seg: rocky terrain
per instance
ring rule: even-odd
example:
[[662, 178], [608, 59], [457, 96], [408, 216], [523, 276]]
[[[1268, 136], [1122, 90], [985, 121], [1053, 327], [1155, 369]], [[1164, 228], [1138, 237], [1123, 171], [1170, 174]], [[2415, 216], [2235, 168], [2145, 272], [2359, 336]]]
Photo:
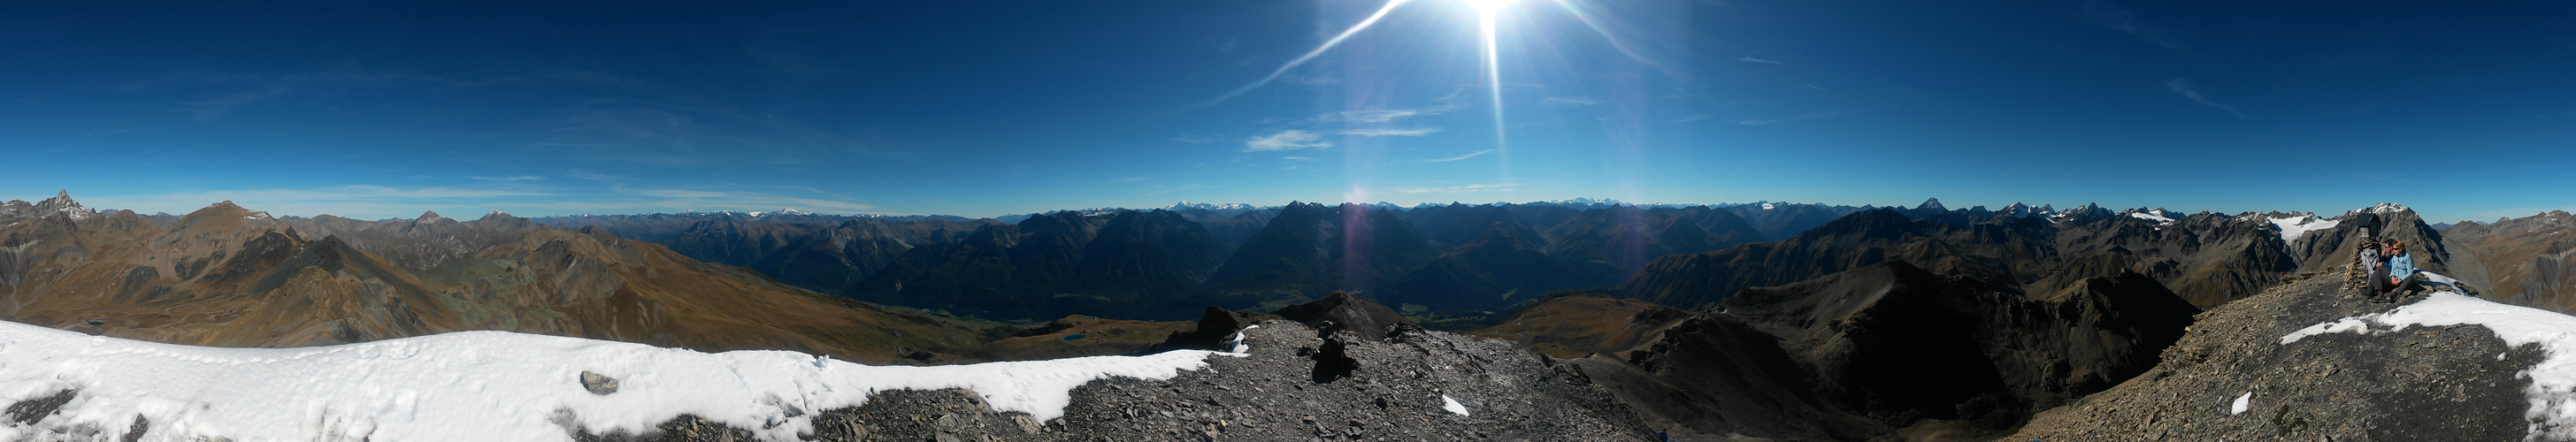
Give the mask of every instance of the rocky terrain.
[[[1207, 369], [1188, 371], [1168, 380], [1108, 379], [1077, 387], [1062, 418], [1041, 422], [1023, 413], [996, 413], [971, 390], [900, 390], [877, 393], [863, 406], [819, 411], [810, 441], [924, 440], [929, 441], [1340, 440], [1656, 441], [1657, 433], [1575, 369], [1507, 343], [1396, 325], [1386, 327], [1396, 333], [1344, 326], [1332, 320], [1400, 321], [1382, 306], [1344, 296], [1300, 307], [1297, 313], [1313, 323], [1271, 318], [1239, 331], [1247, 351], [1242, 357], [1211, 356]], [[749, 433], [682, 415], [645, 434], [593, 434], [575, 427], [575, 440], [746, 441]]]
[[2284, 344], [2282, 337], [2312, 325], [2401, 308], [2405, 304], [2370, 304], [2338, 291], [2339, 275], [2301, 279], [2202, 313], [2183, 338], [2163, 353], [2163, 362], [2145, 374], [2103, 392], [2040, 414], [2007, 440], [2332, 440], [2337, 441], [2526, 440], [2525, 410], [2535, 404], [2523, 392], [2532, 380], [2520, 374], [2546, 356], [2535, 346], [2509, 346], [2481, 325], [2415, 327], [2388, 333], [2326, 333]]

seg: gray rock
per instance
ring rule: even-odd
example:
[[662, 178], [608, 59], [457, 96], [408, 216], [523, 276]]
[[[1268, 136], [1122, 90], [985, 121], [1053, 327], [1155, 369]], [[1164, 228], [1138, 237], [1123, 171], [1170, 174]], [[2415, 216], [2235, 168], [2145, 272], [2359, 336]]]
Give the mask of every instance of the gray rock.
[[[861, 406], [823, 411], [814, 417], [814, 441], [904, 440], [909, 441], [1052, 441], [1361, 440], [1529, 440], [1652, 441], [1656, 434], [1605, 391], [1569, 369], [1508, 343], [1439, 332], [1408, 333], [1389, 341], [1357, 339], [1345, 343], [1344, 354], [1361, 362], [1355, 371], [1327, 382], [1314, 382], [1312, 354], [1324, 343], [1313, 329], [1292, 321], [1272, 320], [1244, 332], [1252, 345], [1249, 357], [1210, 356], [1208, 368], [1183, 372], [1167, 381], [1112, 377], [1077, 387], [1062, 419], [1040, 422], [1021, 412], [995, 412], [974, 391], [958, 389], [880, 391]], [[712, 441], [742, 433], [714, 430], [668, 431], [697, 423], [671, 421], [654, 441]], [[1440, 409], [1445, 394], [1476, 410], [1470, 417]], [[610, 436], [577, 440], [628, 440]]]
[[607, 395], [617, 392], [619, 388], [619, 381], [614, 378], [587, 371], [580, 373], [580, 380], [586, 390], [599, 395]]

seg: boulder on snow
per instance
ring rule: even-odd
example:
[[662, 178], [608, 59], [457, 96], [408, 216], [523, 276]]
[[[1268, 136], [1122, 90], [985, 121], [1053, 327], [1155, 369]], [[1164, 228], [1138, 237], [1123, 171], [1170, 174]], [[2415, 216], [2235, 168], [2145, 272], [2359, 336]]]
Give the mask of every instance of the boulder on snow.
[[598, 395], [607, 395], [617, 392], [619, 388], [619, 381], [614, 378], [588, 371], [583, 371], [580, 375], [580, 381], [586, 390]]

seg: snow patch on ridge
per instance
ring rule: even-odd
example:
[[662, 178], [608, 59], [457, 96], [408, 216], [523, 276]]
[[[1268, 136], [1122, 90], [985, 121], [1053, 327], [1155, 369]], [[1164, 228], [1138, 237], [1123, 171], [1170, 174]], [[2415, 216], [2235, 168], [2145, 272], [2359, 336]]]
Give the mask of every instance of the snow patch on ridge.
[[2492, 332], [2510, 348], [2536, 343], [2545, 353], [2544, 359], [2517, 375], [2533, 380], [2524, 392], [2531, 405], [2525, 416], [2529, 423], [2527, 439], [2576, 440], [2576, 317], [2534, 308], [2506, 305], [2464, 295], [2453, 291], [2438, 291], [2418, 302], [2385, 312], [2351, 317], [2313, 325], [2282, 336], [2280, 343], [2285, 346], [2309, 336], [2331, 333], [2379, 334], [2401, 331], [2411, 326], [2479, 325]]
[[2309, 232], [2333, 228], [2340, 224], [2339, 220], [2324, 219], [2311, 215], [2302, 215], [2293, 217], [2277, 218], [2269, 218], [2271, 223], [2275, 224], [2281, 231], [2281, 237], [2285, 243], [2292, 242], [2303, 235]]
[[[621, 430], [636, 434], [684, 413], [752, 431], [759, 440], [790, 441], [814, 430], [811, 420], [819, 411], [861, 405], [872, 392], [884, 390], [966, 388], [981, 394], [994, 410], [1026, 412], [1042, 422], [1062, 416], [1074, 387], [1111, 376], [1158, 380], [1206, 367], [1209, 355], [1246, 356], [1240, 353], [1176, 351], [1146, 356], [1111, 356], [929, 367], [863, 365], [787, 351], [738, 351], [713, 354], [639, 344], [491, 331], [472, 331], [335, 346], [279, 349], [197, 347], [104, 337], [11, 322], [0, 322], [0, 402], [13, 403], [78, 389], [77, 398], [32, 426], [0, 426], [0, 440], [35, 440], [50, 432], [86, 428], [122, 432], [138, 415], [150, 420], [152, 439], [307, 440], [332, 439], [335, 433], [352, 440], [561, 440], [572, 424], [598, 434]], [[615, 378], [622, 384], [615, 394], [599, 395], [584, 389], [579, 375], [586, 370]], [[310, 427], [317, 418], [333, 425]]]
[[2160, 225], [2168, 225], [2174, 223], [2175, 219], [2169, 216], [2169, 213], [2161, 209], [2155, 209], [2128, 213], [2131, 216], [2137, 218], [2156, 222]]

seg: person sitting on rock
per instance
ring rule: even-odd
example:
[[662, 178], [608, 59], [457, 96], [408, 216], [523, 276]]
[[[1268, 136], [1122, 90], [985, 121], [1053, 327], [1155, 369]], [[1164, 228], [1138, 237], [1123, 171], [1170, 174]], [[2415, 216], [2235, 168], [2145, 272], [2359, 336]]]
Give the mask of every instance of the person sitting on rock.
[[2384, 257], [2383, 271], [2374, 271], [2375, 275], [2374, 286], [2377, 293], [2370, 301], [2374, 302], [2393, 302], [2421, 288], [2423, 279], [2418, 276], [2411, 254], [2407, 254], [2404, 241], [2391, 239], [2383, 252]]

